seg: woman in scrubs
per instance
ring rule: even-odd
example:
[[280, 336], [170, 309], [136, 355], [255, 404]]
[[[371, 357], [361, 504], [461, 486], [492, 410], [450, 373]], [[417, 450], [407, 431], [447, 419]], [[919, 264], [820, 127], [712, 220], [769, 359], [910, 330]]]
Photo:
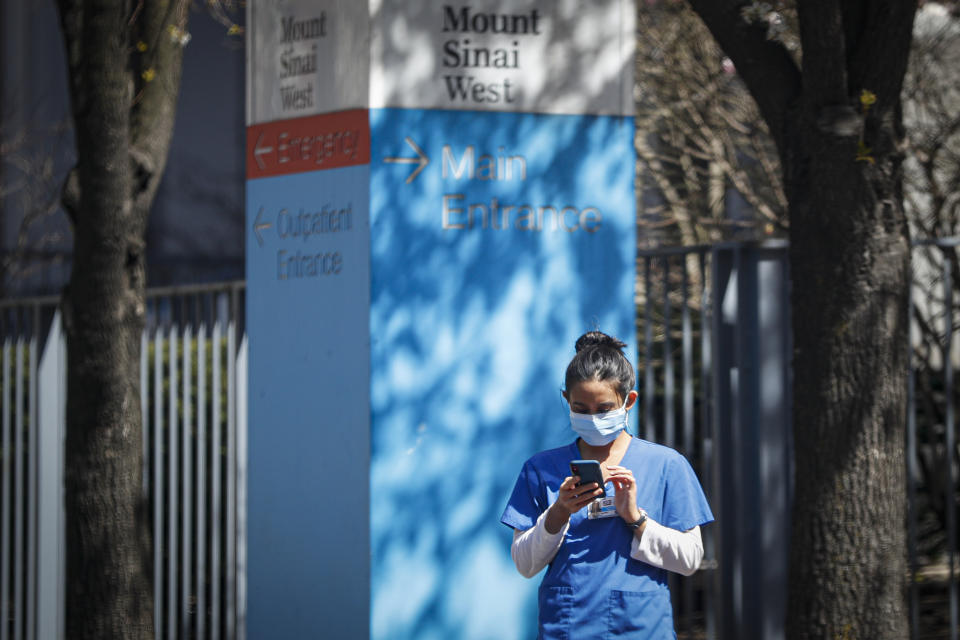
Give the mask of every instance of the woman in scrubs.
[[[500, 522], [515, 529], [511, 552], [518, 571], [528, 579], [548, 567], [539, 589], [539, 640], [571, 640], [620, 637], [655, 640], [675, 638], [667, 576], [668, 570], [689, 576], [697, 570], [703, 555], [700, 527], [714, 519], [694, 471], [684, 457], [672, 449], [633, 437], [625, 430], [629, 412], [637, 403], [634, 369], [621, 351], [626, 344], [595, 330], [578, 338], [575, 355], [566, 371], [564, 396], [570, 405], [570, 424], [578, 439], [566, 446], [538, 453], [525, 462]], [[598, 501], [604, 490], [595, 483], [579, 485], [580, 477], [571, 474], [570, 461], [580, 459], [600, 461], [608, 502]]]

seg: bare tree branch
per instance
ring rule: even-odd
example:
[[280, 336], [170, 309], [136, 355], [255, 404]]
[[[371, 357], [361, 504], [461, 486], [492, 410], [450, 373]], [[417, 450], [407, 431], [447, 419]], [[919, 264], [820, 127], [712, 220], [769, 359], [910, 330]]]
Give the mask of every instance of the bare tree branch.
[[799, 96], [801, 87], [800, 71], [790, 54], [782, 44], [766, 37], [766, 30], [761, 26], [747, 22], [740, 16], [743, 3], [738, 0], [690, 0], [690, 4], [702, 19], [722, 49], [730, 57], [758, 105], [782, 157], [785, 149], [786, 124], [789, 111]]

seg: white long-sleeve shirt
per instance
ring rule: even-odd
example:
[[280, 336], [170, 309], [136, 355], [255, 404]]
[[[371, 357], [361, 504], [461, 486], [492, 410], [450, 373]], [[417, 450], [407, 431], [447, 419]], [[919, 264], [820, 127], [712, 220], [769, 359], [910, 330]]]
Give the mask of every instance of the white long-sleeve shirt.
[[[641, 538], [633, 537], [630, 556], [639, 561], [687, 576], [692, 575], [699, 567], [703, 557], [703, 546], [699, 525], [687, 531], [678, 531], [659, 524], [648, 517]], [[514, 530], [511, 555], [518, 570], [524, 577], [531, 578], [542, 570], [554, 557], [562, 544], [569, 525], [569, 521], [554, 535], [545, 529], [546, 510], [539, 516], [535, 526], [523, 531]]]

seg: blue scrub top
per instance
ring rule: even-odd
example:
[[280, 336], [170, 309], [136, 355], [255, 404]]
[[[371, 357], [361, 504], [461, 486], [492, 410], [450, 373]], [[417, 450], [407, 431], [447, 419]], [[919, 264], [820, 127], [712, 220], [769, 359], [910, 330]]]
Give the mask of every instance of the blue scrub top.
[[[563, 543], [548, 568], [539, 589], [539, 640], [569, 640], [626, 637], [639, 640], [674, 639], [675, 635], [666, 571], [631, 558], [632, 532], [619, 517], [590, 520], [585, 508], [572, 515]], [[713, 516], [694, 471], [684, 457], [673, 449], [633, 437], [620, 465], [631, 469], [637, 481], [637, 503], [654, 521], [682, 532], [713, 521]], [[576, 442], [567, 446], [538, 453], [525, 462], [508, 503], [500, 521], [518, 531], [533, 527], [539, 516], [557, 499], [559, 486], [570, 473], [569, 461], [582, 458]], [[605, 487], [609, 497], [615, 493], [610, 482]]]

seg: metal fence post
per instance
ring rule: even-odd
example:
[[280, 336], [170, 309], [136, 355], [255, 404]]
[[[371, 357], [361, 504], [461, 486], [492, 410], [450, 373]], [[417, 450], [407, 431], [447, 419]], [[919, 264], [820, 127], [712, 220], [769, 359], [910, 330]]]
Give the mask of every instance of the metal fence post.
[[38, 372], [39, 439], [38, 500], [38, 545], [37, 618], [36, 637], [41, 640], [55, 640], [64, 636], [64, 624], [65, 547], [62, 537], [65, 520], [63, 497], [64, 428], [66, 416], [65, 406], [66, 390], [66, 344], [62, 331], [60, 315], [57, 311], [50, 328]]
[[942, 273], [943, 281], [945, 317], [945, 332], [943, 354], [946, 411], [945, 424], [945, 468], [946, 480], [944, 502], [946, 513], [948, 560], [949, 606], [950, 616], [950, 640], [957, 640], [958, 628], [958, 598], [955, 565], [957, 550], [957, 542], [956, 503], [953, 495], [956, 485], [953, 457], [955, 452], [954, 372], [953, 361], [953, 305], [952, 272], [953, 268], [952, 251], [943, 250], [944, 261]]
[[[0, 558], [4, 563], [4, 570], [0, 572], [0, 640], [9, 640], [9, 628], [8, 621], [10, 617], [9, 605], [11, 584], [9, 573], [6, 569], [6, 562], [10, 556], [11, 534], [10, 498], [11, 494], [11, 465], [13, 458], [11, 448], [12, 439], [11, 370], [12, 341], [10, 335], [4, 332], [2, 348], [2, 391], [3, 395], [2, 416], [2, 439], [0, 443], [2, 447], [2, 486], [0, 496]], [[0, 322], [6, 323], [6, 317], [1, 317]]]

